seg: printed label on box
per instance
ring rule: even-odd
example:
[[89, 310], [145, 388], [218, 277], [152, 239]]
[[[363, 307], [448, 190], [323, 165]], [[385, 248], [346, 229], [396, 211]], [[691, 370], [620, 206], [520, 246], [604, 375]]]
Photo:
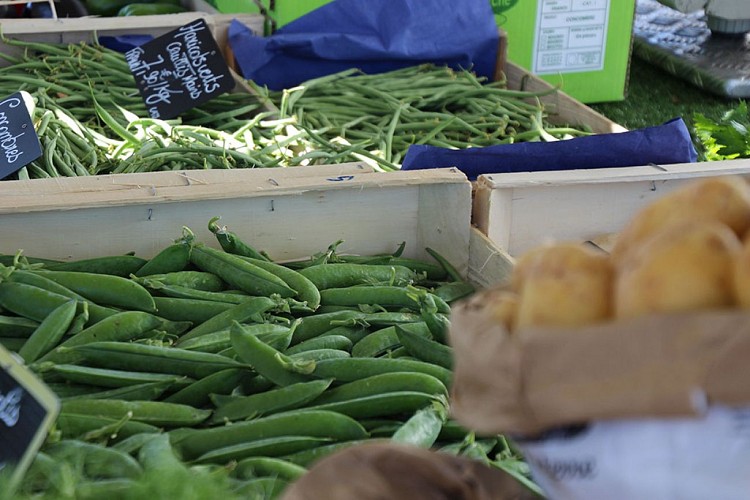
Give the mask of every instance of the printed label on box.
[[562, 72], [595, 71], [603, 69], [609, 18], [610, 0], [540, 0], [537, 14], [532, 71], [537, 74], [549, 74]]

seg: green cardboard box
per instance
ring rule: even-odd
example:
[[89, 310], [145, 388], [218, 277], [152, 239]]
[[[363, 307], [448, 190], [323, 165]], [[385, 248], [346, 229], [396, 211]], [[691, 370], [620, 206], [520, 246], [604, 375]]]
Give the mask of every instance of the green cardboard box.
[[508, 41], [507, 52], [509, 60], [521, 66], [552, 84], [560, 86], [562, 90], [581, 102], [590, 103], [623, 100], [626, 92], [631, 52], [635, 0], [490, 0], [494, 11], [497, 24], [507, 33]]

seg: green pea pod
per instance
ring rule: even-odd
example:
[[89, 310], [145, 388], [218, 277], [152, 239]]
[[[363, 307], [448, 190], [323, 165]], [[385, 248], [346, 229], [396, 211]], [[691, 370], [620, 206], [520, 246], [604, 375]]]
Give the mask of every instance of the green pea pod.
[[83, 356], [91, 365], [118, 370], [164, 373], [185, 376], [195, 379], [200, 379], [219, 371], [230, 368], [239, 368], [245, 365], [226, 357], [214, 354], [183, 350], [178, 348], [121, 342], [110, 342], [104, 341], [77, 346], [70, 349]]
[[158, 274], [163, 274], [183, 271], [189, 263], [190, 246], [185, 243], [179, 242], [168, 246], [162, 250], [137, 270], [130, 274], [141, 277]]
[[323, 437], [303, 436], [286, 435], [259, 439], [253, 441], [236, 444], [210, 451], [195, 459], [194, 463], [211, 463], [224, 464], [234, 460], [240, 460], [248, 457], [259, 456], [274, 457], [314, 448], [326, 443], [330, 443], [332, 439]]
[[68, 330], [76, 315], [77, 304], [75, 300], [69, 300], [51, 312], [28, 339], [18, 353], [24, 360], [28, 364], [32, 363], [55, 347]]
[[139, 452], [140, 449], [148, 442], [158, 436], [162, 435], [166, 436], [166, 434], [141, 433], [133, 435], [114, 444], [110, 447], [124, 452], [133, 455]]
[[22, 338], [6, 337], [0, 337], [0, 345], [1, 345], [8, 350], [14, 352], [18, 352], [23, 346], [27, 339]]
[[[301, 362], [315, 362], [328, 359], [347, 358], [351, 357], [351, 354], [347, 351], [338, 349], [322, 348], [299, 352], [288, 356], [292, 363]], [[310, 373], [303, 369], [300, 373]], [[297, 370], [297, 368], [290, 368], [293, 370]]]
[[338, 441], [364, 439], [368, 434], [356, 420], [336, 412], [326, 411], [315, 411], [302, 409], [272, 415], [244, 422], [236, 422], [231, 425], [202, 429], [188, 429], [175, 433], [170, 433], [173, 444], [181, 451], [186, 459], [193, 459], [210, 451], [243, 442], [248, 442], [258, 439], [292, 435], [328, 438]]
[[453, 352], [450, 347], [414, 333], [396, 325], [397, 335], [403, 346], [408, 350], [410, 354], [416, 358], [426, 362], [441, 366], [447, 369], [452, 369], [453, 363]]
[[241, 479], [248, 479], [256, 477], [278, 477], [287, 481], [294, 481], [303, 475], [308, 471], [305, 468], [282, 459], [271, 457], [249, 457], [238, 462], [232, 473], [232, 475]]
[[353, 358], [331, 359], [317, 362], [313, 375], [322, 378], [333, 378], [340, 382], [349, 382], [380, 374], [392, 372], [419, 372], [431, 375], [441, 381], [445, 387], [450, 388], [452, 376], [451, 372], [443, 367], [420, 361], [408, 359], [370, 358]]
[[[352, 348], [352, 356], [357, 357], [377, 357], [395, 349], [401, 345], [401, 341], [398, 337], [395, 326], [390, 326], [371, 333], [355, 344]], [[429, 337], [430, 333], [425, 323], [409, 323], [408, 328], [417, 330], [422, 335]]]
[[313, 282], [297, 271], [275, 263], [250, 257], [241, 257], [245, 260], [281, 278], [291, 289], [295, 290], [297, 299], [304, 302], [308, 308], [314, 311], [320, 304], [320, 292]]
[[[7, 310], [25, 318], [40, 322], [44, 320], [51, 312], [61, 305], [70, 301], [71, 297], [52, 292], [39, 287], [16, 282], [4, 281], [0, 283], [0, 306]], [[93, 318], [93, 311], [90, 307], [91, 315]], [[113, 310], [112, 313], [117, 312]]]
[[207, 419], [211, 415], [211, 410], [202, 410], [186, 405], [156, 401], [135, 401], [108, 399], [91, 399], [79, 398], [62, 401], [61, 412], [90, 415], [115, 419], [120, 419], [126, 416], [135, 421], [157, 426], [171, 427], [186, 426], [195, 426]]
[[405, 285], [410, 284], [418, 279], [418, 275], [410, 269], [402, 266], [392, 266], [361, 264], [325, 264], [312, 266], [299, 270], [299, 273], [309, 279], [321, 292], [329, 288], [342, 288], [360, 285], [378, 283], [390, 283], [394, 285]]
[[[394, 286], [351, 286], [344, 288], [331, 288], [321, 291], [321, 304], [326, 305], [357, 306], [361, 304], [375, 304], [386, 307], [391, 306], [419, 311], [420, 307], [419, 301], [415, 298], [414, 293], [407, 288]], [[437, 305], [439, 313], [450, 313], [450, 307], [440, 301]]]
[[285, 386], [310, 380], [307, 376], [289, 370], [285, 367], [292, 364], [291, 360], [280, 352], [262, 341], [252, 334], [247, 332], [241, 324], [235, 321], [231, 324], [230, 335], [232, 346], [241, 360], [251, 366], [256, 372], [280, 386]]
[[240, 384], [243, 377], [247, 375], [248, 370], [233, 368], [216, 372], [194, 382], [164, 399], [165, 402], [188, 405], [198, 408], [204, 406], [209, 403], [211, 394], [224, 394], [229, 393]]
[[298, 344], [283, 352], [287, 355], [292, 355], [306, 351], [321, 349], [337, 349], [346, 351], [350, 351], [352, 347], [352, 341], [346, 336], [334, 334], [328, 334], [322, 336], [316, 337]]
[[374, 375], [342, 384], [327, 391], [316, 400], [314, 404], [327, 404], [347, 401], [364, 397], [387, 393], [392, 393], [404, 391], [419, 392], [429, 394], [447, 396], [448, 391], [445, 385], [437, 378], [429, 374], [417, 372], [403, 372], [395, 371]]
[[405, 413], [412, 413], [434, 401], [435, 395], [412, 391], [399, 391], [372, 395], [344, 401], [312, 405], [306, 409], [332, 411], [346, 415], [356, 419], [380, 417]]
[[[262, 341], [278, 350], [282, 351], [288, 347], [293, 331], [292, 329], [283, 325], [273, 324], [256, 324], [252, 325], [245, 325], [246, 331], [256, 336]], [[231, 347], [231, 337], [229, 328], [187, 340], [179, 345], [182, 349], [219, 353]]]
[[429, 247], [425, 248], [426, 252], [432, 256], [440, 265], [446, 272], [449, 277], [454, 281], [458, 282], [463, 281], [463, 278], [456, 268], [444, 257], [439, 253], [433, 249]]
[[154, 433], [159, 432], [159, 428], [146, 423], [115, 419], [84, 414], [67, 413], [61, 412], [58, 416], [56, 423], [57, 428], [60, 432], [63, 438], [84, 439], [94, 437], [106, 436], [112, 440], [124, 439], [132, 435], [142, 433]]
[[295, 345], [323, 334], [336, 327], [333, 321], [354, 320], [363, 317], [363, 314], [357, 311], [347, 310], [309, 316], [301, 318], [300, 322], [295, 330], [291, 341], [291, 345]]
[[219, 314], [200, 324], [180, 337], [177, 343], [178, 346], [182, 343], [190, 339], [196, 338], [202, 335], [218, 331], [230, 327], [233, 321], [244, 322], [249, 320], [279, 306], [281, 302], [267, 297], [255, 297], [251, 299], [234, 306]]
[[157, 308], [156, 314], [166, 319], [174, 321], [189, 321], [195, 325], [199, 325], [224, 312], [234, 307], [234, 304], [211, 301], [191, 299], [184, 299], [168, 297], [154, 297], [154, 302]]
[[205, 291], [179, 285], [173, 285], [165, 284], [160, 281], [149, 278], [135, 278], [134, 276], [133, 280], [140, 285], [148, 289], [153, 290], [168, 297], [198, 300], [204, 300], [220, 302], [224, 302], [232, 304], [239, 304], [253, 297], [254, 296], [226, 293]]
[[140, 338], [148, 332], [161, 326], [163, 322], [161, 318], [142, 311], [124, 311], [109, 317], [85, 329], [64, 341], [57, 347], [40, 358], [39, 361], [67, 362], [76, 358], [68, 348], [79, 346], [94, 342], [109, 341], [128, 341]]
[[233, 287], [242, 290], [251, 295], [268, 296], [277, 294], [283, 297], [292, 297], [296, 295], [296, 291], [292, 289], [279, 277], [237, 256], [199, 244], [194, 244], [190, 254], [190, 259], [193, 264], [202, 270], [213, 273]]
[[218, 222], [221, 217], [213, 217], [208, 224], [208, 229], [215, 235], [217, 240], [224, 251], [233, 254], [252, 258], [264, 261], [270, 261], [263, 254], [245, 243], [234, 233], [227, 230], [226, 226], [219, 226]]
[[392, 435], [391, 439], [395, 442], [412, 445], [428, 449], [432, 447], [439, 437], [442, 428], [447, 418], [447, 408], [439, 403], [433, 403], [435, 404], [419, 410], [411, 417]]
[[[308, 467], [321, 459], [334, 453], [350, 447], [379, 441], [375, 439], [355, 439], [353, 440], [340, 442], [329, 444], [283, 456], [281, 458], [291, 463], [304, 467]], [[382, 440], [382, 442], [389, 442], [389, 440]]]
[[178, 472], [186, 472], [187, 468], [183, 462], [178, 458], [170, 442], [169, 436], [165, 434], [152, 435], [150, 439], [143, 438], [144, 443], [140, 446], [138, 454], [138, 460], [145, 469], [154, 473], [167, 474]]
[[120, 255], [114, 256], [99, 257], [55, 264], [46, 265], [44, 269], [52, 271], [66, 271], [83, 272], [112, 275], [126, 278], [139, 269], [147, 262], [145, 259], [131, 255]]
[[102, 304], [129, 309], [151, 312], [156, 312], [156, 306], [153, 299], [147, 290], [131, 280], [117, 276], [68, 271], [50, 271], [36, 270], [35, 273], [50, 279], [67, 288], [98, 304]]
[[439, 297], [448, 303], [451, 303], [455, 301], [468, 296], [475, 292], [475, 288], [472, 284], [465, 281], [456, 281], [443, 284], [433, 290], [433, 294]]
[[232, 399], [216, 409], [209, 423], [221, 423], [242, 420], [252, 417], [258, 417], [298, 408], [317, 398], [330, 386], [332, 379], [297, 383], [288, 386], [249, 396], [240, 396]]
[[[37, 287], [68, 298], [77, 300], [81, 303], [86, 302], [89, 313], [89, 319], [86, 324], [92, 324], [116, 313], [117, 309], [108, 308], [94, 303], [64, 286], [31, 271], [21, 270], [15, 270], [8, 279], [8, 281]], [[21, 291], [28, 292], [28, 288]], [[82, 312], [82, 305], [79, 311]], [[23, 298], [23, 292], [20, 297]]]
[[199, 290], [211, 292], [218, 292], [226, 289], [226, 283], [214, 274], [201, 271], [196, 271], [185, 270], [166, 273], [143, 275], [135, 274], [134, 277], [156, 281], [164, 285], [174, 285]]
[[192, 382], [192, 380], [182, 380], [186, 377], [169, 374], [144, 372], [117, 370], [106, 368], [99, 368], [69, 364], [53, 364], [48, 369], [68, 382], [101, 387], [118, 388], [151, 383], [167, 383], [173, 386], [184, 386]]
[[143, 470], [135, 459], [128, 454], [119, 450], [104, 446], [71, 439], [64, 439], [45, 448], [45, 452], [51, 457], [58, 460], [71, 460], [75, 461], [83, 466], [83, 472], [86, 477], [94, 479], [119, 478], [126, 478], [135, 479], [141, 476]]
[[30, 337], [40, 324], [38, 322], [21, 317], [8, 316], [0, 315], [0, 336], [8, 338], [20, 338], [22, 339]]
[[133, 401], [150, 401], [158, 399], [168, 389], [174, 384], [171, 382], [154, 382], [150, 383], [133, 385], [91, 393], [62, 398], [63, 401], [77, 399], [115, 399]]

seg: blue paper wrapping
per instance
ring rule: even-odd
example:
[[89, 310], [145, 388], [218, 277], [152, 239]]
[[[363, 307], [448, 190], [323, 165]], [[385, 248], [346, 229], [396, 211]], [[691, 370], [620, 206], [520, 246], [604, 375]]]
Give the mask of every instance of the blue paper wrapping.
[[492, 78], [495, 70], [499, 37], [490, 3], [486, 0], [462, 0], [459, 4], [453, 0], [335, 0], [286, 25], [269, 37], [255, 36], [249, 28], [234, 19], [229, 28], [228, 39], [242, 76], [274, 90], [293, 87], [306, 80], [354, 68], [370, 74], [389, 71], [426, 62], [448, 65], [456, 69], [470, 68], [481, 76]]
[[655, 164], [689, 163], [697, 161], [697, 153], [691, 140], [688, 128], [681, 118], [676, 118], [661, 125], [622, 133], [600, 134], [553, 142], [528, 142], [458, 150], [422, 145], [414, 145], [409, 148], [402, 164], [403, 170], [455, 167], [465, 173], [470, 180], [474, 180], [482, 174], [622, 167]]
[[98, 39], [99, 43], [105, 47], [124, 53], [131, 49], [139, 46], [151, 41], [154, 37], [151, 35], [122, 35], [120, 36], [100, 36]]

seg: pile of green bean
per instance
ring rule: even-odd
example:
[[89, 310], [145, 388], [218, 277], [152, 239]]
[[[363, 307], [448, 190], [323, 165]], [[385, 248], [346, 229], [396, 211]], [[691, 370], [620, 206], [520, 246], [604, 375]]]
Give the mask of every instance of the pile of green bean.
[[410, 144], [425, 144], [451, 148], [467, 148], [523, 141], [558, 140], [589, 133], [575, 128], [548, 126], [545, 108], [538, 99], [542, 94], [507, 89], [505, 82], [487, 83], [469, 71], [454, 71], [444, 67], [422, 65], [375, 75], [363, 75], [354, 69], [307, 82], [282, 92], [271, 92], [250, 83], [257, 93], [232, 93], [221, 95], [173, 120], [150, 119], [123, 55], [98, 45], [80, 43], [67, 45], [3, 40], [24, 49], [22, 56], [0, 55], [9, 65], [0, 69], [0, 92], [7, 94], [26, 89], [37, 102], [34, 120], [45, 154], [13, 177], [30, 178], [191, 169], [281, 167], [364, 161], [379, 171], [397, 170]]
[[[33, 498], [142, 498], [161, 485], [160, 498], [176, 498], [198, 479], [223, 489], [226, 497], [273, 498], [316, 460], [339, 449], [373, 439], [388, 439], [472, 457], [510, 472], [533, 488], [525, 463], [502, 436], [477, 437], [448, 418], [448, 391], [451, 381], [452, 352], [446, 341], [451, 303], [474, 290], [443, 257], [431, 250], [432, 262], [402, 257], [403, 245], [392, 254], [368, 256], [338, 255], [337, 243], [306, 260], [279, 264], [212, 219], [208, 224], [222, 249], [199, 242], [187, 228], [181, 238], [148, 260], [130, 254], [67, 262], [20, 256], [0, 257], [0, 344], [15, 352], [62, 398], [62, 409], [53, 431], [27, 474], [19, 495], [40, 495]], [[204, 495], [190, 498], [216, 498], [218, 489]]]

